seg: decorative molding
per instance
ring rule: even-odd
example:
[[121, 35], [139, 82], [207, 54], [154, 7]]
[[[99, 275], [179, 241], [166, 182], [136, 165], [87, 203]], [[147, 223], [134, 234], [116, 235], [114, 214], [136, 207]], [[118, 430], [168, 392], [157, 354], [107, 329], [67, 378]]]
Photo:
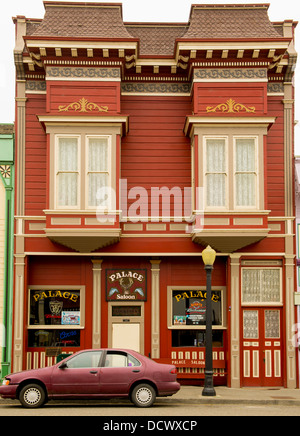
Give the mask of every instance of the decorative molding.
[[82, 112], [86, 112], [94, 110], [98, 110], [100, 112], [108, 112], [108, 107], [106, 106], [98, 106], [96, 103], [90, 102], [85, 98], [83, 97], [77, 102], [70, 103], [69, 105], [62, 105], [58, 107], [59, 112], [67, 112], [72, 110]]
[[1, 165], [0, 168], [0, 172], [3, 178], [6, 179], [10, 179], [11, 175], [11, 166], [9, 165]]
[[283, 82], [279, 82], [281, 83], [268, 83], [267, 92], [270, 93], [284, 93], [284, 87]]
[[223, 69], [217, 68], [211, 69], [194, 69], [194, 81], [208, 81], [206, 80], [215, 81], [234, 81], [238, 80], [247, 81], [267, 81], [267, 68], [229, 68]]
[[215, 107], [210, 106], [206, 107], [206, 111], [207, 113], [212, 112], [217, 112], [218, 110], [224, 113], [232, 113], [236, 112], [245, 111], [248, 113], [255, 113], [256, 108], [254, 107], [247, 107], [241, 103], [237, 103], [236, 101], [231, 98], [230, 99], [225, 102], [227, 103], [222, 103], [220, 104]]
[[29, 81], [27, 81], [25, 87], [26, 92], [32, 92], [36, 93], [41, 92], [46, 92], [46, 83], [45, 81], [31, 80]]
[[123, 82], [121, 85], [121, 90], [122, 94], [182, 94], [190, 94], [191, 88], [191, 83], [148, 83], [144, 82], [136, 83]]
[[121, 75], [120, 68], [92, 68], [86, 67], [82, 68], [78, 67], [47, 67], [46, 70], [47, 75], [47, 79], [60, 79], [64, 78], [81, 79], [120, 79]]

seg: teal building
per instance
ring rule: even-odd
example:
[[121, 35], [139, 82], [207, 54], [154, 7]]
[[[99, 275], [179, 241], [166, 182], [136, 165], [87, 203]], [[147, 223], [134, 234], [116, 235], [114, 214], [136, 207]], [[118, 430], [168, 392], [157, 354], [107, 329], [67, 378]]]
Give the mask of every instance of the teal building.
[[0, 346], [1, 360], [0, 369], [1, 379], [11, 372], [12, 338], [12, 322], [13, 300], [13, 255], [14, 233], [14, 124], [0, 124], [0, 336]]

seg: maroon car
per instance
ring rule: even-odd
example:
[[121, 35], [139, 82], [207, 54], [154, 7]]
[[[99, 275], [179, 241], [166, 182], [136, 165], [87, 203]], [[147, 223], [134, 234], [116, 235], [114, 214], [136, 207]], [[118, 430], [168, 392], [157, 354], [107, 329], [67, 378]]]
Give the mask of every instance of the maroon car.
[[176, 380], [176, 366], [165, 364], [160, 364], [132, 350], [114, 349], [92, 349], [78, 352], [51, 367], [19, 372], [6, 376], [0, 389], [0, 396], [3, 398], [18, 399], [24, 407], [34, 408], [42, 406], [48, 399], [98, 399], [120, 397], [129, 398], [137, 407], [148, 407], [153, 404], [157, 396], [170, 396], [174, 394], [180, 389], [180, 385]]

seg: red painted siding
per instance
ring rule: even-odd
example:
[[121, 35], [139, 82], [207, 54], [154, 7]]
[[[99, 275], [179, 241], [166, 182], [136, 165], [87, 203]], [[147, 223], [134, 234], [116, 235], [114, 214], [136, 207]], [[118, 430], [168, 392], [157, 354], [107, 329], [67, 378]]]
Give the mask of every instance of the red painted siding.
[[[83, 115], [120, 113], [120, 82], [103, 82], [100, 84], [96, 82], [69, 82], [69, 83], [58, 81], [60, 82], [47, 82], [47, 112], [58, 112], [62, 114]], [[100, 107], [108, 107], [108, 111], [100, 111], [96, 108], [88, 109], [82, 113], [79, 108], [77, 111], [71, 108], [67, 111], [59, 112], [59, 107], [61, 106], [65, 107], [73, 103], [78, 102], [81, 98], [85, 98], [90, 103], [94, 103]]]
[[[137, 186], [141, 186], [147, 190], [150, 210], [151, 187], [167, 187], [171, 189], [175, 187], [183, 188], [191, 186], [191, 152], [190, 139], [185, 137], [183, 130], [185, 117], [191, 110], [191, 102], [189, 97], [139, 97], [123, 96], [122, 101], [122, 112], [128, 114], [130, 118], [130, 130], [128, 135], [122, 139], [121, 166], [121, 178], [127, 180], [128, 190]], [[171, 213], [173, 210], [173, 201], [171, 197]], [[130, 205], [130, 199], [127, 204]]]
[[46, 186], [47, 182], [46, 173], [46, 135], [42, 127], [37, 118], [37, 115], [45, 112], [46, 95], [29, 95], [26, 106], [26, 146], [25, 169], [25, 214], [30, 216], [43, 215], [43, 211], [46, 207]]
[[[255, 116], [265, 114], [267, 111], [267, 92], [266, 83], [233, 84], [228, 83], [216, 84], [196, 83], [194, 86], [194, 114], [212, 116], [217, 116], [221, 114], [223, 116]], [[226, 104], [229, 99], [234, 100], [235, 104], [240, 104], [252, 111], [248, 113], [245, 108], [241, 107], [234, 108], [233, 112], [228, 112], [227, 107], [223, 113], [223, 108], [216, 108], [221, 104]], [[253, 113], [251, 108], [255, 108]]]
[[272, 117], [276, 117], [276, 123], [269, 129], [267, 140], [267, 151], [266, 156], [267, 160], [266, 164], [267, 172], [265, 182], [267, 185], [267, 209], [271, 211], [270, 215], [275, 216], [285, 216], [284, 197], [284, 129], [283, 110], [282, 97], [269, 97], [268, 104], [268, 115]]

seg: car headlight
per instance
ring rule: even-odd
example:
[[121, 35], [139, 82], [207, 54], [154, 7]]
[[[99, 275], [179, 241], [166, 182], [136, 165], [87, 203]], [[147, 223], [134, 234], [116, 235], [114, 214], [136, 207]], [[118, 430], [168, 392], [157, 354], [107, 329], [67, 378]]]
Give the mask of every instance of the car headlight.
[[10, 380], [9, 379], [5, 379], [2, 381], [2, 385], [6, 385], [6, 386], [10, 384]]

